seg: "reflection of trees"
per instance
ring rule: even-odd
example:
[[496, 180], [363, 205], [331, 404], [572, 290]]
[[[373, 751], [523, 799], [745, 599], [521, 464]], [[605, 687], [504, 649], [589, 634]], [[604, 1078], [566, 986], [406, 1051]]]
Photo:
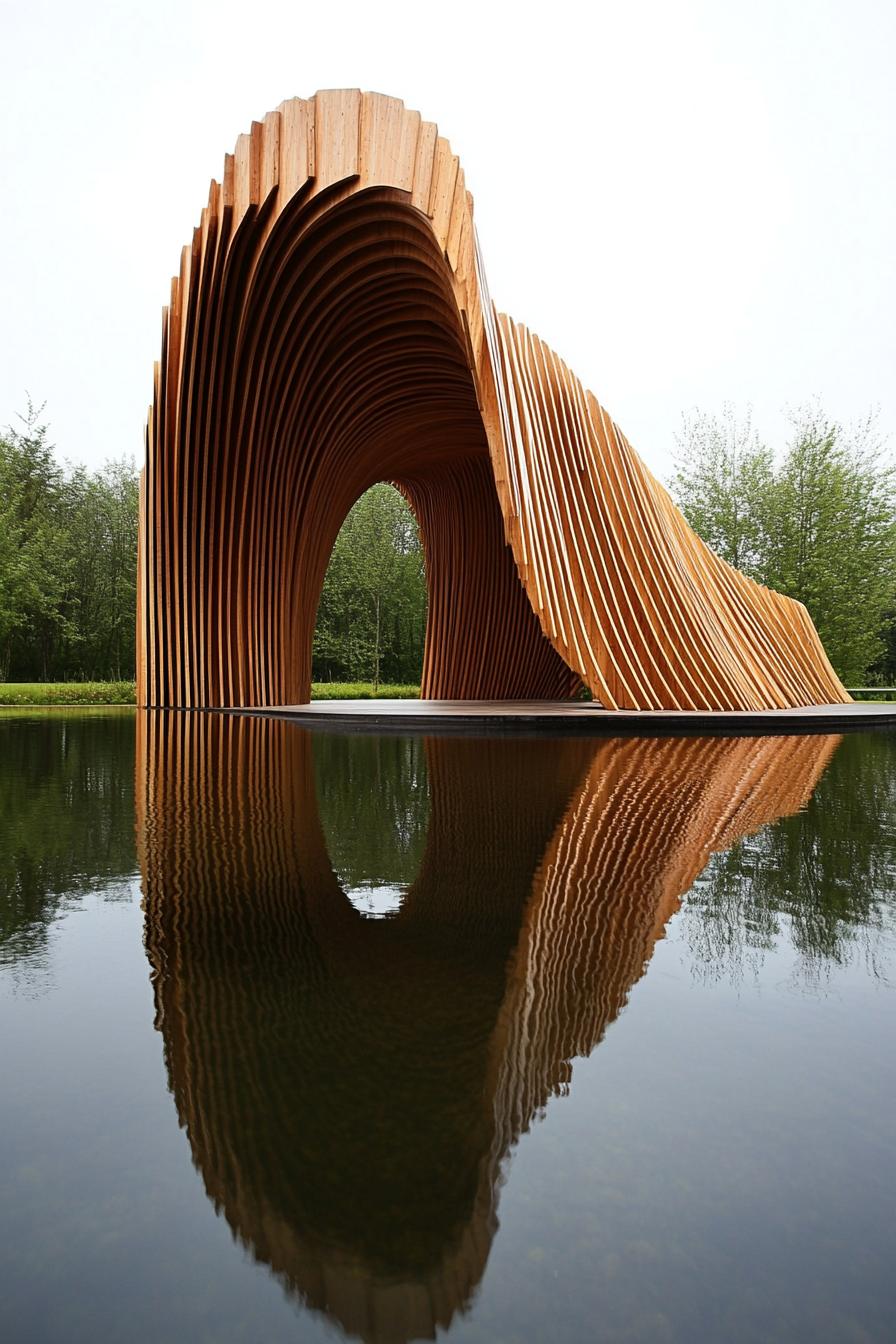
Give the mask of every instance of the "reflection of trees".
[[[805, 802], [837, 739], [545, 740], [449, 738], [372, 746], [370, 738], [312, 739], [296, 725], [264, 719], [149, 713], [140, 719], [138, 810], [146, 909], [146, 940], [172, 1092], [209, 1197], [247, 1248], [304, 1302], [361, 1339], [391, 1344], [432, 1333], [466, 1308], [484, 1271], [495, 1231], [501, 1170], [508, 1153], [551, 1095], [569, 1085], [572, 1057], [591, 1051], [623, 1007], [680, 897], [715, 850]], [[324, 837], [338, 850], [340, 828], [353, 827], [373, 845], [369, 862], [347, 845], [355, 879], [389, 878], [388, 845], [377, 828], [393, 824], [405, 899], [391, 920], [365, 920], [343, 895]], [[376, 795], [365, 782], [353, 807], [354, 791], [366, 771], [378, 771]], [[426, 824], [416, 875], [409, 867]]]
[[426, 766], [422, 738], [394, 736], [353, 736], [333, 734], [316, 740], [314, 763], [317, 802], [332, 865], [345, 888], [385, 882], [407, 886], [419, 870], [425, 843], [428, 819]]
[[802, 811], [716, 855], [685, 901], [683, 923], [686, 939], [704, 975], [712, 978], [737, 977], [758, 969], [767, 953], [775, 949], [784, 930], [799, 957], [796, 978], [813, 984], [835, 965], [863, 955], [873, 973], [881, 933], [893, 924], [892, 894], [896, 888], [896, 866], [893, 859], [896, 830], [896, 741], [891, 734], [848, 734], [837, 752], [836, 767], [825, 773]]
[[0, 718], [0, 958], [33, 956], [44, 947], [48, 928], [65, 897], [107, 886], [134, 872], [134, 714], [70, 716], [64, 713], [31, 718]]

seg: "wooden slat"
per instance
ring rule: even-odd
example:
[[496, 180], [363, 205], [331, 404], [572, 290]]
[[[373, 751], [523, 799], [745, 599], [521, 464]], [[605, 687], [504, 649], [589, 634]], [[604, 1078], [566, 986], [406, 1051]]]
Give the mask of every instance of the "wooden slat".
[[237, 140], [173, 280], [149, 420], [140, 522], [139, 703], [196, 706], [296, 704], [308, 699], [314, 618], [325, 570], [339, 526], [355, 499], [376, 480], [391, 480], [405, 493], [420, 523], [426, 559], [429, 608], [422, 692], [429, 698], [564, 698], [584, 683], [608, 708], [743, 710], [849, 702], [804, 608], [733, 571], [696, 536], [598, 401], [541, 339], [492, 309], [463, 170], [446, 139], [397, 99], [356, 90], [332, 90], [285, 102]]

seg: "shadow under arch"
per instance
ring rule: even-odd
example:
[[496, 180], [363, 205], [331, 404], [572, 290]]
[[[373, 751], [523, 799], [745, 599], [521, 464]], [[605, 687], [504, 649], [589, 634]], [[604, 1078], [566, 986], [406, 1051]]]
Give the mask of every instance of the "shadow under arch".
[[208, 1195], [240, 1240], [302, 1302], [370, 1344], [395, 1344], [432, 1335], [468, 1306], [482, 1277], [496, 1230], [501, 1170], [511, 1149], [551, 1097], [569, 1087], [572, 1059], [592, 1051], [621, 1010], [677, 904], [714, 851], [806, 803], [839, 737], [705, 739], [424, 739], [431, 810], [423, 859], [397, 915], [366, 920], [343, 895], [328, 855], [316, 799], [312, 736], [292, 723], [248, 717], [148, 714], [138, 718], [138, 833], [145, 899], [145, 936], [172, 1094]]

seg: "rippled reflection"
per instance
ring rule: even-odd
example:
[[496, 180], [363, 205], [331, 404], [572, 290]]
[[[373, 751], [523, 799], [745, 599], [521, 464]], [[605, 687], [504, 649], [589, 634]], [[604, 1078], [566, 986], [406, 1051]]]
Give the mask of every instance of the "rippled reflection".
[[[146, 937], [172, 1093], [209, 1196], [243, 1243], [302, 1300], [357, 1337], [384, 1343], [431, 1335], [468, 1305], [484, 1270], [495, 1232], [502, 1163], [552, 1095], [569, 1088], [572, 1058], [591, 1052], [624, 1006], [669, 918], [711, 857], [766, 823], [804, 807], [838, 743], [838, 738], [591, 740], [311, 738], [293, 724], [249, 718], [162, 714], [138, 720], [138, 822], [146, 906]], [[368, 919], [344, 892], [390, 882], [400, 895], [387, 918]], [[349, 785], [355, 766], [364, 788]]]
[[0, 714], [0, 966], [10, 966], [27, 981], [29, 965], [45, 956], [50, 928], [60, 912], [90, 891], [102, 891], [105, 899], [128, 898], [135, 865], [133, 816], [134, 800], [134, 722], [131, 713], [93, 713], [76, 716], [64, 712], [30, 716]]
[[797, 954], [791, 976], [795, 987], [818, 992], [836, 968], [859, 959], [874, 979], [886, 978], [888, 959], [882, 943], [894, 928], [893, 893], [896, 887], [896, 758], [890, 734], [848, 734], [837, 749], [836, 768], [823, 774], [800, 816], [786, 816], [779, 825], [748, 836], [715, 857], [689, 895], [684, 914], [684, 933], [691, 952], [694, 973], [702, 979], [738, 982], [758, 971], [783, 936]]

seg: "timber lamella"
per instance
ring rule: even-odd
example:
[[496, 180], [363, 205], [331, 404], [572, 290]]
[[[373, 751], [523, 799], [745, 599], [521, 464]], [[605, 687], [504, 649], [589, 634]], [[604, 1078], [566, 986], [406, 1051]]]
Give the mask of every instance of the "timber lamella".
[[392, 481], [406, 496], [421, 528], [429, 601], [421, 696], [434, 699], [565, 699], [583, 684], [607, 708], [757, 710], [849, 701], [803, 605], [756, 583], [722, 561], [697, 537], [602, 406], [542, 340], [492, 307], [462, 167], [435, 125], [386, 96], [339, 89], [285, 102], [239, 138], [183, 255], [163, 320], [141, 486], [138, 601], [138, 700], [143, 706], [267, 707], [308, 701], [315, 612], [333, 542], [352, 503], [376, 481]]

